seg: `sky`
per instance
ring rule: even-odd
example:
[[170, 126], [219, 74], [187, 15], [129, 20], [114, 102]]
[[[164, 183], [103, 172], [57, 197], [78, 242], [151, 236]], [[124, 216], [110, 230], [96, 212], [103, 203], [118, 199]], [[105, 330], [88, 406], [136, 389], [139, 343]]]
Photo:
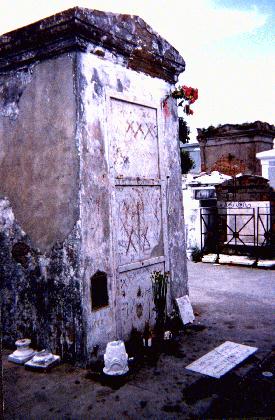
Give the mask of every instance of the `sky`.
[[186, 61], [186, 71], [180, 76], [179, 83], [198, 88], [199, 92], [199, 100], [193, 105], [194, 115], [186, 117], [191, 130], [191, 137], [194, 142], [196, 135], [196, 127], [200, 128], [218, 124], [251, 122], [259, 120], [274, 124], [275, 80], [274, 39], [275, 2], [271, 0], [83, 0], [76, 1], [66, 0], [0, 0], [0, 34], [4, 33], [76, 5], [89, 8], [120, 13], [136, 14], [141, 17], [177, 49]]

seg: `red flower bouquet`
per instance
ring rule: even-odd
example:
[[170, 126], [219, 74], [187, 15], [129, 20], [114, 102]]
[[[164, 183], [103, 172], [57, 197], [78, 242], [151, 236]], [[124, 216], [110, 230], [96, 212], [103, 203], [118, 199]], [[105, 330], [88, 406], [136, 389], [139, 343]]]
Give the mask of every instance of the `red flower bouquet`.
[[[190, 87], [183, 85], [184, 86], [177, 87], [171, 94], [166, 97], [164, 101], [163, 106], [166, 107], [166, 103], [169, 97], [171, 97], [177, 99], [182, 99], [178, 104], [178, 106], [182, 106], [183, 107], [183, 111], [188, 115], [193, 115], [193, 111], [190, 107], [190, 105], [194, 103], [198, 98], [198, 89]], [[185, 101], [189, 103], [185, 104]]]

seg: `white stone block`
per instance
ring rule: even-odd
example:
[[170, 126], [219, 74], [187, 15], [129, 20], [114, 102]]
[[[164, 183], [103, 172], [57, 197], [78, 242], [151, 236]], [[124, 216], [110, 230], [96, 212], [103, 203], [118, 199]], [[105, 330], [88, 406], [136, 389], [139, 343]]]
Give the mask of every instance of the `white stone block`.
[[236, 343], [229, 341], [225, 342], [197, 360], [187, 366], [186, 369], [216, 378], [219, 378], [229, 371], [248, 357], [257, 351], [258, 348]]
[[8, 360], [11, 362], [19, 364], [23, 364], [25, 363], [33, 357], [36, 353], [32, 348], [29, 348], [30, 343], [31, 345], [31, 340], [29, 339], [20, 339], [15, 342], [17, 349], [12, 354], [8, 356]]
[[275, 266], [275, 261], [274, 259], [272, 260], [260, 260], [257, 262], [257, 266], [261, 268], [274, 268]]
[[215, 263], [217, 260], [217, 254], [206, 254], [208, 255], [204, 255], [202, 259], [202, 262], [207, 263]]
[[56, 355], [53, 355], [52, 353], [45, 350], [39, 351], [41, 352], [36, 353], [32, 359], [25, 363], [25, 367], [37, 370], [46, 370], [52, 367], [60, 362], [60, 356]]
[[245, 266], [251, 266], [255, 264], [255, 259], [252, 259], [247, 256], [243, 256], [231, 255], [220, 254], [219, 257], [219, 263], [222, 264], [242, 265]]
[[176, 299], [180, 313], [183, 324], [193, 323], [191, 322], [193, 322], [195, 318], [190, 300], [188, 295], [186, 295], [182, 297]]

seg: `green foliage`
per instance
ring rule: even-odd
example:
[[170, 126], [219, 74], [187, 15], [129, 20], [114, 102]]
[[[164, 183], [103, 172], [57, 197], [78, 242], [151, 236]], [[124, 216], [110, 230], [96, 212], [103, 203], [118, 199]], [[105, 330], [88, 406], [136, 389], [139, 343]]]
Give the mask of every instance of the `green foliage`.
[[188, 143], [188, 142], [190, 139], [189, 135], [190, 133], [190, 129], [187, 124], [185, 120], [181, 117], [178, 118], [179, 128], [179, 139], [183, 144]]
[[192, 261], [195, 262], [200, 262], [202, 260], [203, 254], [201, 250], [197, 247], [196, 247], [194, 248], [193, 248], [191, 256], [192, 257]]
[[183, 174], [187, 174], [189, 171], [195, 167], [195, 163], [191, 157], [189, 152], [183, 149], [180, 149], [181, 167], [181, 173]]

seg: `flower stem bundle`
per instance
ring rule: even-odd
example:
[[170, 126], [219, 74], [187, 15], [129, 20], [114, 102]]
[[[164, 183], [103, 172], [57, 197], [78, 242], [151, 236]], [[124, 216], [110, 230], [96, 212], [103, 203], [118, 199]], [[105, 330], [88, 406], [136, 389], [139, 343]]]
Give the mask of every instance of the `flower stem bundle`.
[[163, 275], [160, 271], [155, 271], [151, 274], [153, 298], [155, 307], [156, 317], [156, 331], [160, 336], [163, 335], [166, 317], [167, 315], [167, 292], [169, 272], [165, 272]]

